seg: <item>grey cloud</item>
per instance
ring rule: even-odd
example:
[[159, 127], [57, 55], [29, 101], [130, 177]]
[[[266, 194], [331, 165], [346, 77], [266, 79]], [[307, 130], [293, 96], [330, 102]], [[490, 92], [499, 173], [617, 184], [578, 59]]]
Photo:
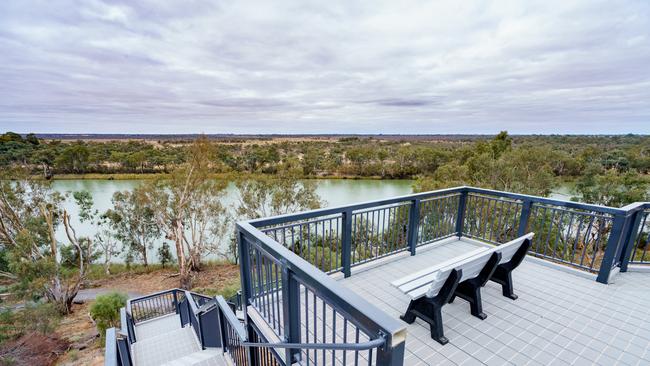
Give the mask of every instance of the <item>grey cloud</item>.
[[580, 0], [552, 3], [544, 2], [508, 3], [480, 1], [404, 2], [378, 1], [366, 4], [346, 1], [192, 1], [62, 0], [54, 2], [7, 0], [0, 4], [0, 129], [27, 132], [149, 132], [194, 132], [349, 133], [491, 133], [505, 128], [515, 133], [650, 133], [650, 3], [642, 0], [615, 2]]

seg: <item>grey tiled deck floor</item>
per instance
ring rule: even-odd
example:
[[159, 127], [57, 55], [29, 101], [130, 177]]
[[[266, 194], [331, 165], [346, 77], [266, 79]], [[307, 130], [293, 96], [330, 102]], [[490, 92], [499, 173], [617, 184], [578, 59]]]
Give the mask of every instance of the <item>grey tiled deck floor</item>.
[[[482, 291], [484, 312], [489, 316], [483, 321], [470, 315], [468, 303], [460, 298], [443, 308], [444, 333], [450, 340], [449, 344], [442, 346], [430, 338], [428, 325], [420, 320], [407, 327], [406, 354], [405, 365], [504, 365], [508, 364], [523, 365], [650, 365], [650, 273], [623, 273], [618, 275], [614, 284], [606, 285], [526, 259], [514, 273], [515, 292], [520, 296], [516, 302], [501, 296], [501, 287], [490, 281]], [[378, 266], [356, 273], [341, 282], [395, 318], [404, 312], [408, 304], [408, 298], [390, 284], [394, 280], [471, 248], [473, 244], [462, 241], [455, 241], [440, 247], [418, 251], [417, 256], [402, 256]]]

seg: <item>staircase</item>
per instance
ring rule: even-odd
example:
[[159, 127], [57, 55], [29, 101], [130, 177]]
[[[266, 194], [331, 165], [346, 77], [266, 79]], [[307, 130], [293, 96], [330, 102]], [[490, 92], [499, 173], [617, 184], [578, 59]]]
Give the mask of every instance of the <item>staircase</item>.
[[131, 345], [131, 351], [134, 366], [223, 366], [227, 365], [220, 348], [202, 350], [193, 328], [188, 325], [181, 327], [181, 319], [176, 313], [144, 322], [135, 326], [135, 333], [137, 341]]

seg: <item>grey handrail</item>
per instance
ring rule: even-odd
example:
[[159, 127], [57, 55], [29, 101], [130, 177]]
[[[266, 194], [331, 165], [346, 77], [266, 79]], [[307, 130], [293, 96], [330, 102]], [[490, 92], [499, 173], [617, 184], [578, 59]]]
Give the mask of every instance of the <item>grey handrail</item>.
[[246, 221], [255, 227], [258, 227], [279, 224], [289, 221], [302, 220], [317, 217], [336, 214], [351, 210], [359, 210], [372, 207], [398, 203], [419, 199], [425, 199], [429, 197], [453, 193], [475, 193], [492, 195], [514, 199], [531, 201], [539, 203], [550, 204], [566, 207], [589, 210], [593, 210], [611, 214], [621, 214], [629, 211], [628, 206], [621, 208], [577, 202], [568, 200], [547, 198], [543, 197], [488, 189], [465, 186], [424, 192], [394, 197], [386, 199], [367, 201], [359, 203], [326, 208], [303, 212], [286, 214], [269, 217], [250, 220]]
[[435, 196], [453, 193], [463, 193], [469, 188], [465, 186], [413, 194], [399, 196], [381, 200], [367, 201], [359, 203], [326, 208], [294, 213], [272, 216], [272, 217], [247, 220], [246, 222], [255, 227], [259, 227], [273, 225], [286, 222], [290, 220], [300, 220], [329, 215], [337, 214], [352, 210], [359, 210], [372, 207], [399, 203], [416, 199], [424, 199]]
[[240, 339], [241, 346], [250, 347], [288, 348], [297, 349], [337, 350], [343, 350], [358, 351], [367, 350], [379, 347], [386, 343], [386, 338], [380, 337], [366, 342], [356, 343], [299, 343], [277, 342], [270, 342], [266, 343], [260, 342], [248, 342], [247, 333], [244, 327], [234, 314], [225, 300], [222, 296], [217, 296], [211, 304], [219, 307], [221, 312], [225, 319], [237, 333]]
[[347, 315], [350, 319], [354, 319], [369, 334], [385, 334], [391, 347], [404, 341], [405, 339], [406, 328], [402, 322], [390, 316], [354, 292], [315, 267], [305, 260], [260, 231], [247, 222], [237, 222], [238, 231], [252, 236], [257, 243], [263, 246], [264, 250], [276, 258], [281, 258], [283, 265], [300, 279], [316, 289], [320, 296], [340, 306], [336, 310]]
[[179, 291], [185, 291], [178, 288], [172, 288], [174, 289], [170, 289], [156, 292], [143, 296], [130, 299], [127, 299], [127, 312], [131, 313], [131, 309], [132, 303], [141, 301], [168, 293], [171, 293]]
[[286, 348], [299, 349], [333, 350], [363, 351], [376, 348], [385, 344], [386, 340], [383, 338], [377, 338], [370, 341], [359, 343], [286, 343], [282, 342], [274, 343], [267, 343], [241, 342], [241, 346], [254, 347]]

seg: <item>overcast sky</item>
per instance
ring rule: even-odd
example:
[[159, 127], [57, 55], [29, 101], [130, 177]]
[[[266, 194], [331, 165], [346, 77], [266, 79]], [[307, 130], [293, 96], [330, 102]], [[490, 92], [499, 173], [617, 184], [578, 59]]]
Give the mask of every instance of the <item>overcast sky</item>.
[[105, 1], [1, 0], [0, 5], [0, 129], [22, 132], [99, 133], [491, 133], [506, 129], [514, 133], [650, 133], [650, 1], [539, 1], [521, 5], [519, 1], [295, 1]]

